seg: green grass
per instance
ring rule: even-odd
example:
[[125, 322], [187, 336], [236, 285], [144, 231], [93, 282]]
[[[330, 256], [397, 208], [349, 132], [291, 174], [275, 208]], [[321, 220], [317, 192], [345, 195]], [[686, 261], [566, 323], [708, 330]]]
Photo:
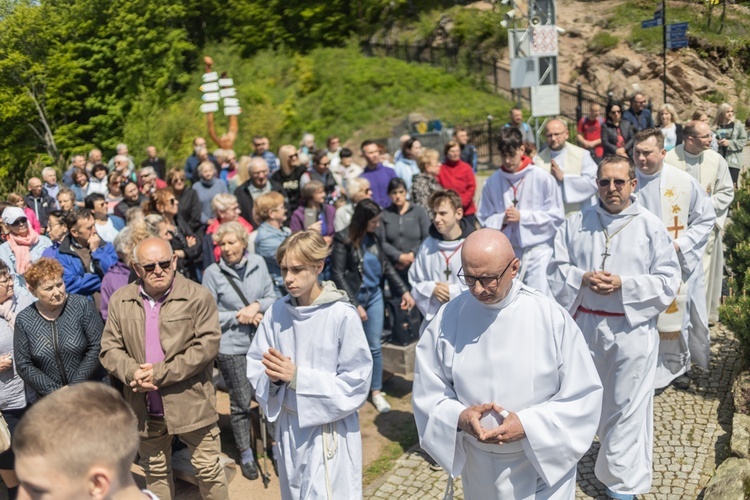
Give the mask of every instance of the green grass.
[[396, 460], [413, 446], [418, 443], [418, 436], [415, 423], [411, 419], [409, 424], [404, 427], [399, 435], [397, 440], [389, 443], [379, 458], [374, 461], [364, 470], [363, 477], [363, 483], [365, 487], [389, 471], [394, 467]]
[[600, 31], [591, 38], [587, 45], [589, 50], [596, 54], [602, 54], [607, 52], [617, 46], [619, 42], [618, 38], [610, 33], [605, 31]]
[[[485, 92], [473, 80], [422, 64], [411, 64], [390, 58], [366, 58], [354, 46], [337, 49], [317, 49], [306, 55], [291, 55], [279, 52], [263, 51], [251, 59], [243, 59], [230, 47], [208, 49], [204, 52], [213, 56], [217, 72], [226, 71], [234, 80], [243, 113], [240, 117], [240, 133], [234, 148], [238, 155], [251, 151], [251, 137], [256, 134], [267, 134], [274, 150], [284, 143], [297, 144], [305, 131], [315, 134], [318, 144], [323, 145], [327, 135], [333, 134], [358, 140], [390, 136], [392, 128], [403, 121], [409, 112], [418, 112], [430, 119], [440, 119], [445, 125], [483, 123], [487, 115], [506, 116], [513, 104], [503, 98]], [[206, 134], [205, 118], [200, 112], [200, 72], [193, 76], [193, 86], [182, 99], [164, 108], [153, 105], [148, 92], [144, 91], [125, 123], [125, 141], [133, 152], [140, 152], [149, 144], [154, 144], [171, 165], [181, 164], [190, 153], [191, 141], [196, 134]], [[219, 113], [216, 118], [219, 135], [226, 130], [227, 120]]]
[[[730, 54], [735, 54], [744, 49], [750, 42], [750, 31], [746, 28], [750, 22], [750, 16], [741, 13], [728, 6], [723, 31], [719, 33], [721, 6], [714, 8], [710, 28], [708, 24], [707, 10], [705, 3], [686, 5], [682, 3], [667, 5], [667, 25], [682, 22], [689, 22], [689, 36], [702, 41], [713, 47], [725, 48]], [[653, 18], [656, 2], [649, 0], [636, 0], [622, 3], [615, 8], [613, 15], [609, 21], [612, 26], [632, 27], [628, 40], [634, 49], [651, 53], [662, 52], [662, 27], [641, 28], [640, 21]]]

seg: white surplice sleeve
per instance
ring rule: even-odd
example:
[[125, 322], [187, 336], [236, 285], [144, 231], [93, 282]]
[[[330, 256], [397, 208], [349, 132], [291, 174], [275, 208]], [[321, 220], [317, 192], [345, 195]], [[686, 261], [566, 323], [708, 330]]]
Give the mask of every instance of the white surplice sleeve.
[[337, 317], [338, 324], [334, 327], [329, 321], [325, 328], [337, 328], [339, 346], [336, 372], [297, 365], [295, 392], [300, 428], [310, 427], [340, 420], [357, 411], [366, 401], [369, 392], [373, 366], [373, 362], [361, 321], [354, 307], [347, 305], [333, 312]]
[[590, 200], [596, 194], [597, 190], [595, 181], [597, 173], [597, 166], [591, 156], [590, 152], [585, 151], [582, 160], [582, 169], [580, 175], [566, 174], [564, 176], [562, 185], [564, 194], [564, 201], [567, 203], [583, 203]]
[[681, 280], [681, 273], [678, 258], [670, 237], [659, 220], [654, 217], [656, 223], [652, 225], [653, 229], [650, 240], [652, 248], [648, 249], [650, 255], [645, 255], [647, 249], [643, 249], [645, 258], [651, 258], [651, 265], [648, 273], [633, 276], [621, 275], [622, 286], [619, 294], [622, 298], [623, 310], [629, 325], [633, 327], [647, 322], [665, 310], [672, 303]]
[[574, 314], [574, 309], [579, 305], [583, 276], [588, 271], [580, 268], [573, 262], [569, 250], [574, 247], [570, 235], [576, 233], [576, 229], [581, 226], [582, 212], [578, 213], [568, 218], [558, 229], [555, 237], [552, 256], [547, 271], [548, 280], [551, 291], [557, 302], [567, 310], [570, 314]]
[[441, 338], [442, 316], [446, 308], [442, 307], [423, 333], [417, 345], [413, 389], [412, 403], [421, 446], [453, 477], [458, 477], [462, 472], [466, 458], [458, 425], [459, 414], [467, 407], [459, 401], [450, 376], [454, 352], [451, 343]]
[[547, 485], [553, 485], [562, 479], [577, 463], [591, 445], [599, 423], [602, 401], [602, 386], [590, 353], [583, 336], [573, 319], [559, 308], [553, 314], [551, 324], [556, 342], [559, 379], [559, 390], [549, 400], [516, 412], [526, 433], [526, 439], [521, 440], [526, 456]]
[[430, 279], [428, 266], [429, 262], [426, 246], [428, 243], [426, 239], [420, 247], [418, 251], [414, 262], [410, 267], [408, 273], [408, 280], [412, 287], [411, 292], [417, 307], [424, 317], [429, 321], [438, 309], [440, 305], [439, 301], [432, 295], [436, 286], [437, 282]]
[[728, 164], [724, 158], [721, 158], [719, 167], [717, 171], [717, 177], [711, 199], [717, 218], [716, 224], [720, 229], [724, 228], [730, 205], [734, 198], [734, 187], [729, 170]]
[[501, 229], [505, 221], [505, 205], [503, 199], [504, 191], [501, 189], [500, 176], [493, 174], [485, 183], [483, 188], [479, 205], [476, 215], [479, 221], [482, 226], [497, 229]]
[[556, 180], [550, 175], [534, 177], [535, 195], [538, 203], [535, 209], [519, 209], [520, 219], [517, 232], [520, 248], [526, 249], [547, 242], [551, 244], [558, 228], [564, 220], [564, 208], [561, 191], [557, 186]]
[[264, 316], [257, 330], [247, 355], [247, 376], [255, 391], [255, 397], [266, 416], [270, 422], [275, 421], [280, 414], [286, 389], [286, 384], [278, 385], [272, 382], [265, 372], [265, 368], [262, 363], [263, 355], [270, 347], [279, 348], [274, 341], [274, 330], [272, 320], [274, 308], [273, 306]]
[[682, 268], [683, 281], [686, 281], [696, 267], [702, 265], [702, 258], [708, 241], [709, 235], [716, 221], [716, 215], [711, 200], [695, 179], [691, 178], [691, 190], [690, 211], [687, 230], [678, 238], [674, 240], [679, 246], [680, 250], [678, 254]]

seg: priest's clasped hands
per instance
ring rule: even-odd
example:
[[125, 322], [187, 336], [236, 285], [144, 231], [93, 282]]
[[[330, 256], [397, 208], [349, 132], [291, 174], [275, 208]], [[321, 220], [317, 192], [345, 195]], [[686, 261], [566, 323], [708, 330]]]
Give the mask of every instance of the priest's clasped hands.
[[499, 414], [505, 410], [495, 403], [488, 403], [480, 405], [474, 405], [463, 410], [459, 416], [458, 423], [458, 427], [481, 442], [489, 444], [501, 444], [517, 441], [526, 437], [525, 431], [521, 422], [516, 413], [508, 412], [508, 416], [504, 418], [502, 424], [492, 429], [485, 429], [479, 421], [492, 412]]
[[594, 292], [601, 295], [607, 295], [620, 290], [622, 286], [622, 282], [620, 277], [608, 271], [590, 271], [583, 274], [582, 284], [590, 289]]

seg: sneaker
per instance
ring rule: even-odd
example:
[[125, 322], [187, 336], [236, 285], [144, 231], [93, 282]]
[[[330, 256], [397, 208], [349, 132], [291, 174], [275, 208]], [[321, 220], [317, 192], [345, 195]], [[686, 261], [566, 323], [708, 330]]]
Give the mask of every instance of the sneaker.
[[254, 461], [241, 464], [241, 471], [243, 476], [250, 480], [254, 480], [258, 478], [259, 474], [256, 466]]
[[379, 413], [386, 413], [390, 412], [391, 408], [390, 404], [387, 401], [383, 393], [379, 393], [379, 394], [372, 397], [372, 402], [375, 407]]
[[636, 496], [632, 494], [628, 494], [616, 493], [611, 490], [607, 487], [606, 492], [607, 498], [618, 500], [636, 500], [637, 498]]

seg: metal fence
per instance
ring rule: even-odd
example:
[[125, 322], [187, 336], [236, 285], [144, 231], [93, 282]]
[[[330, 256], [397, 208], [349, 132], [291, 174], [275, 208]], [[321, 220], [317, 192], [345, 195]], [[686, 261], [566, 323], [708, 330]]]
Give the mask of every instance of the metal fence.
[[[530, 105], [530, 89], [512, 89], [510, 83], [510, 66], [494, 57], [487, 57], [480, 53], [473, 53], [466, 51], [460, 51], [458, 45], [433, 46], [428, 44], [418, 45], [403, 43], [390, 44], [374, 43], [364, 39], [360, 44], [362, 52], [369, 56], [384, 56], [396, 58], [411, 62], [428, 63], [437, 67], [442, 67], [446, 71], [480, 76], [493, 92], [504, 94], [517, 103]], [[572, 121], [576, 122], [587, 113], [591, 104], [598, 103], [604, 108], [612, 96], [604, 96], [582, 89], [581, 85], [572, 85], [560, 82], [560, 114]]]
[[[362, 51], [366, 56], [383, 57], [391, 57], [410, 62], [426, 63], [441, 68], [448, 72], [477, 76], [490, 91], [505, 95], [520, 106], [525, 104], [529, 108], [531, 99], [529, 89], [511, 89], [510, 67], [496, 57], [487, 57], [480, 53], [461, 51], [458, 45], [433, 46], [428, 44], [418, 45], [403, 43], [390, 44], [378, 43], [362, 40], [360, 46]], [[575, 85], [560, 82], [560, 115], [568, 119], [571, 134], [575, 134], [576, 125], [581, 118], [588, 113], [592, 104], [597, 103], [603, 108], [613, 99], [612, 94], [605, 96], [583, 89], [580, 84]], [[486, 122], [467, 127], [470, 141], [477, 149], [479, 164], [493, 166], [499, 157], [497, 146], [497, 133], [503, 124], [494, 122], [492, 116]]]

